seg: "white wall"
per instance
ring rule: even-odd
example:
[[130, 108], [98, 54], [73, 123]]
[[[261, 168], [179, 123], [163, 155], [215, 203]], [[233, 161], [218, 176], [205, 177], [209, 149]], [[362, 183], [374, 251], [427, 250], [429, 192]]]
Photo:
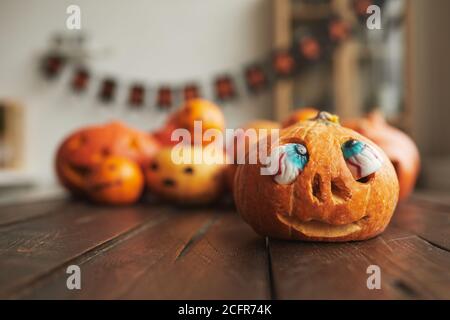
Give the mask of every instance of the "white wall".
[[[229, 70], [236, 71], [243, 65], [265, 55], [270, 49], [271, 28], [270, 23], [270, 0], [134, 0], [130, 1], [108, 0], [71, 0], [0, 0], [0, 97], [11, 97], [22, 101], [26, 108], [27, 133], [26, 167], [42, 184], [54, 181], [52, 162], [55, 149], [62, 137], [77, 127], [90, 123], [103, 122], [112, 118], [118, 118], [139, 128], [149, 130], [157, 127], [164, 121], [165, 113], [149, 108], [139, 112], [130, 112], [122, 102], [106, 108], [94, 100], [95, 90], [82, 97], [71, 94], [67, 87], [67, 75], [55, 83], [48, 83], [40, 78], [36, 70], [37, 57], [45, 49], [52, 32], [65, 30], [66, 8], [70, 3], [80, 5], [82, 12], [82, 29], [90, 34], [94, 46], [110, 48], [111, 54], [94, 60], [92, 65], [98, 74], [109, 73], [131, 80], [136, 78], [152, 82], [180, 82], [193, 79], [199, 79], [207, 83], [215, 73]], [[270, 97], [267, 95], [255, 98], [245, 98], [223, 108], [230, 128], [253, 118], [271, 116]]]

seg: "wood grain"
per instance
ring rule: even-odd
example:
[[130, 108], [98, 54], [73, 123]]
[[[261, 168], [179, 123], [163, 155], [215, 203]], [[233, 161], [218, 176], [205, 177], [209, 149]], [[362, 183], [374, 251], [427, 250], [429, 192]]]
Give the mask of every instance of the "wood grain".
[[392, 223], [401, 228], [409, 231], [415, 234], [421, 238], [442, 249], [450, 251], [450, 207], [446, 208], [440, 205], [436, 206], [431, 204], [426, 205], [424, 204], [420, 205], [412, 203], [403, 203], [399, 205], [393, 218]]
[[[414, 198], [399, 205], [390, 225], [382, 235], [368, 241], [336, 244], [279, 241], [271, 239], [267, 242], [256, 234], [232, 209], [182, 209], [164, 205], [144, 203], [131, 207], [118, 208], [100, 207], [81, 202], [62, 202], [58, 201], [0, 207], [0, 298], [63, 299], [340, 299], [450, 299], [450, 207], [429, 200], [418, 203]], [[66, 288], [66, 267], [71, 264], [80, 265], [82, 274], [82, 289], [71, 291]], [[368, 290], [366, 283], [369, 276], [366, 271], [369, 265], [377, 265], [381, 268], [382, 290]]]
[[0, 206], [0, 226], [8, 225], [41, 216], [47, 214], [55, 213], [60, 212], [65, 210], [63, 209], [72, 206], [77, 206], [80, 204], [71, 201], [63, 200], [55, 200], [53, 201], [45, 201], [10, 205], [6, 205]]
[[[449, 298], [450, 276], [450, 254], [428, 243], [410, 232], [391, 226], [381, 235], [369, 241], [337, 244], [329, 243], [296, 243], [271, 240], [269, 245], [271, 258], [275, 297], [282, 299], [390, 299]], [[382, 280], [381, 290], [368, 290], [366, 283], [368, 276], [366, 270], [369, 265], [377, 265], [381, 268]]]
[[67, 275], [64, 268], [60, 268], [51, 276], [17, 293], [15, 297], [28, 298], [51, 299], [55, 298], [74, 299], [107, 299], [122, 298], [134, 287], [140, 283], [142, 278], [154, 276], [157, 283], [149, 287], [154, 289], [153, 295], [158, 296], [158, 290], [155, 285], [164, 286], [164, 282], [171, 276], [167, 271], [180, 253], [188, 244], [199, 229], [208, 224], [214, 216], [212, 212], [205, 211], [193, 212], [186, 211], [178, 212], [172, 211], [164, 214], [164, 220], [159, 223], [154, 222], [158, 220], [150, 220], [131, 233], [96, 249], [74, 261], [73, 263], [79, 265], [82, 273], [82, 290], [67, 291], [66, 284]]
[[149, 219], [154, 219], [161, 214], [161, 210], [154, 210], [143, 207], [118, 208], [98, 207], [87, 204], [82, 204], [67, 208], [57, 214], [45, 215], [39, 218], [0, 228], [0, 280], [0, 297], [4, 297], [14, 291], [32, 283], [41, 277], [50, 274], [57, 268], [124, 233], [128, 232]]
[[62, 268], [49, 277], [17, 293], [15, 297], [26, 298], [115, 299], [175, 299], [244, 298], [269, 298], [269, 285], [267, 275], [267, 264], [263, 239], [256, 236], [240, 219], [236, 214], [209, 210], [184, 211], [178, 212], [174, 211], [167, 214], [168, 218], [157, 225], [145, 224], [136, 232], [120, 241], [98, 249], [87, 257], [83, 257], [74, 262], [80, 266], [82, 274], [82, 290], [69, 291], [66, 287], [67, 275]]
[[203, 235], [197, 236], [195, 240], [179, 254], [178, 258], [169, 264], [165, 264], [143, 276], [133, 289], [127, 293], [126, 298], [167, 299], [265, 299], [270, 298], [270, 287], [268, 279], [268, 266], [264, 239], [256, 235], [241, 219], [237, 214], [232, 212], [220, 214], [207, 230], [203, 230]]

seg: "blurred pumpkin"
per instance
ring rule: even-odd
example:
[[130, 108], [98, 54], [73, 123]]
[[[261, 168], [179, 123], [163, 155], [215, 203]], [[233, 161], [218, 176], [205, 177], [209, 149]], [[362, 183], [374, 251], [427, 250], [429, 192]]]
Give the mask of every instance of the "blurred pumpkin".
[[[228, 150], [228, 154], [231, 154], [233, 159], [233, 163], [228, 165], [226, 169], [225, 178], [226, 183], [229, 190], [233, 190], [234, 178], [235, 172], [237, 168], [237, 162], [238, 154], [237, 149], [238, 145], [238, 140], [243, 140], [242, 142], [245, 148], [245, 152], [243, 154], [248, 153], [249, 145], [252, 141], [247, 138], [247, 143], [244, 142], [246, 138], [244, 134], [237, 134], [234, 138], [234, 142], [232, 145], [232, 150]], [[240, 129], [245, 130], [252, 129], [256, 130], [256, 141], [266, 134], [270, 133], [270, 130], [276, 129], [280, 129], [280, 125], [278, 122], [267, 120], [262, 120], [258, 119], [247, 123], [241, 126]], [[266, 130], [260, 130], [264, 128]]]
[[134, 162], [122, 157], [108, 157], [98, 166], [94, 170], [87, 180], [87, 192], [90, 199], [97, 203], [113, 205], [124, 205], [133, 203], [137, 201], [141, 195], [144, 185], [144, 178], [140, 167]]
[[[179, 148], [178, 147], [164, 147], [153, 159], [145, 171], [146, 183], [149, 190], [154, 194], [167, 200], [174, 201], [180, 204], [207, 204], [216, 200], [222, 194], [226, 156], [222, 150], [217, 149], [211, 153], [207, 147], [195, 146], [184, 146]], [[171, 157], [181, 157], [177, 159]], [[184, 161], [180, 160], [185, 157]]]
[[162, 146], [172, 146], [176, 145], [179, 141], [172, 141], [171, 138], [172, 132], [176, 129], [177, 129], [176, 125], [172, 122], [167, 122], [163, 127], [151, 133], [151, 134], [161, 145]]
[[[171, 115], [167, 121], [164, 127], [156, 131], [155, 134], [161, 143], [166, 146], [171, 146], [176, 144], [179, 142], [177, 141], [172, 142], [170, 138], [173, 131], [178, 128], [183, 128], [188, 130], [191, 133], [192, 145], [197, 141], [205, 145], [212, 142], [203, 139], [203, 133], [209, 129], [215, 129], [223, 132], [225, 128], [225, 118], [220, 108], [211, 102], [203, 99], [190, 99], [176, 112]], [[195, 121], [201, 121], [201, 131], [195, 131], [194, 124]]]
[[[354, 131], [339, 125], [336, 117], [324, 112], [318, 115], [316, 119], [302, 122], [281, 131], [280, 139], [275, 145], [268, 143], [269, 163], [247, 164], [238, 166], [234, 182], [234, 192], [235, 202], [239, 213], [259, 234], [276, 238], [331, 242], [368, 239], [382, 232], [388, 224], [396, 206], [398, 195], [398, 183], [394, 168], [382, 150], [370, 140]], [[263, 167], [269, 171], [260, 172]]]
[[309, 120], [315, 118], [320, 110], [310, 107], [305, 107], [300, 109], [299, 109], [290, 114], [282, 123], [282, 128], [285, 128], [295, 124], [301, 121]]
[[420, 168], [420, 158], [418, 149], [414, 142], [410, 137], [400, 130], [388, 124], [380, 112], [374, 111], [362, 118], [343, 121], [343, 126], [350, 128], [369, 138], [381, 147], [387, 155], [393, 164], [399, 180], [400, 188], [400, 200], [407, 198], [414, 188]]
[[55, 164], [58, 177], [62, 184], [70, 191], [75, 194], [84, 194], [87, 179], [95, 167], [99, 165], [109, 156], [121, 156], [135, 162], [142, 167], [145, 167], [159, 148], [159, 144], [153, 137], [134, 129], [130, 128], [119, 122], [111, 122], [104, 125], [89, 126], [80, 129], [69, 135], [61, 144], [56, 154]]

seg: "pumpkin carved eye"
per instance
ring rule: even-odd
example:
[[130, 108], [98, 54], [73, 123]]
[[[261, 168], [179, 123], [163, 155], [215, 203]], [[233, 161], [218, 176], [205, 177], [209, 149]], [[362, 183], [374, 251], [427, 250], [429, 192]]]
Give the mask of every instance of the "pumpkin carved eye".
[[382, 160], [377, 151], [369, 145], [357, 140], [351, 139], [342, 145], [342, 150], [347, 166], [355, 179], [356, 180], [360, 181], [374, 173], [380, 169], [382, 165]]
[[307, 149], [303, 144], [295, 143], [287, 143], [287, 144], [279, 146], [273, 149], [271, 156], [271, 165], [275, 164], [277, 168], [276, 174], [274, 175], [274, 179], [276, 183], [281, 184], [289, 184], [293, 182], [306, 165], [309, 159], [309, 155]]
[[187, 168], [183, 168], [185, 169], [183, 170], [185, 174], [193, 174], [194, 171], [192, 167], [185, 167]]
[[153, 171], [157, 171], [159, 168], [159, 167], [158, 163], [154, 162], [153, 161], [150, 165], [150, 169]]

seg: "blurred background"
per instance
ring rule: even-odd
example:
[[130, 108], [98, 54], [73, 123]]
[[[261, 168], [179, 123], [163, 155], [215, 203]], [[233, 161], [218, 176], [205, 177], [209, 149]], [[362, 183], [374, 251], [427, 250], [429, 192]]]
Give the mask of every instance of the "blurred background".
[[[236, 0], [218, 1], [196, 0], [109, 1], [0, 0], [0, 191], [8, 199], [24, 188], [46, 193], [53, 192], [56, 180], [53, 168], [53, 158], [59, 143], [70, 132], [85, 125], [119, 119], [135, 127], [150, 132], [163, 125], [169, 112], [176, 110], [191, 93], [216, 101], [222, 108], [230, 129], [252, 119], [270, 119], [281, 121], [295, 109], [310, 106], [338, 113], [343, 119], [361, 116], [375, 108], [382, 111], [390, 123], [409, 134], [417, 143], [421, 153], [422, 165], [419, 188], [447, 192], [450, 188], [450, 109], [447, 105], [450, 98], [450, 43], [448, 39], [450, 2], [446, 0], [388, 0], [384, 1], [354, 0]], [[81, 29], [68, 29], [67, 20], [74, 12], [65, 10], [72, 4], [80, 7]], [[366, 9], [373, 3], [380, 8], [380, 26], [373, 22], [368, 28]]]

